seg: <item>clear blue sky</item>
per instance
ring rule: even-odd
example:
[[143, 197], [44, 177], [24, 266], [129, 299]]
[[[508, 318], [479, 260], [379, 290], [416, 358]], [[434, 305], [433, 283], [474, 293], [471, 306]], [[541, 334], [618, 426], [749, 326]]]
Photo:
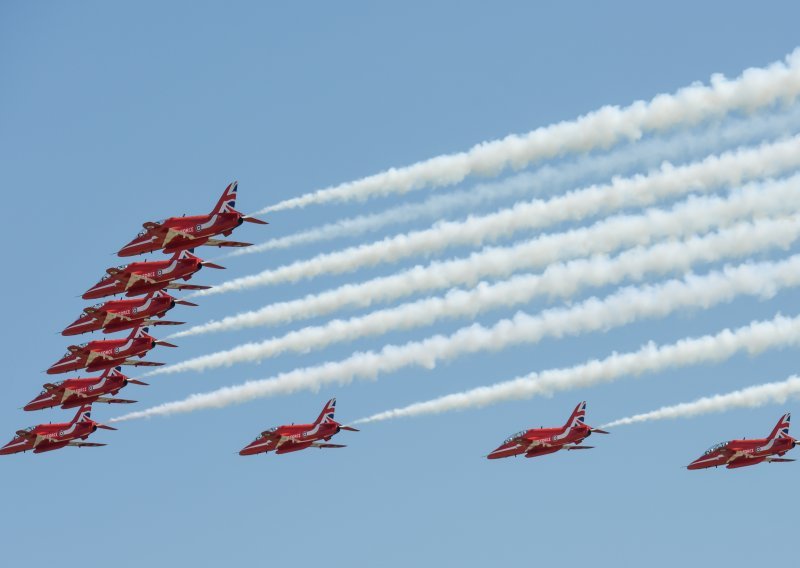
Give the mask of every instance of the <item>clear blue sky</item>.
[[[69, 342], [57, 334], [85, 306], [78, 296], [119, 260], [110, 254], [135, 235], [142, 221], [209, 210], [229, 180], [240, 180], [240, 208], [248, 212], [298, 194], [576, 116], [605, 104], [624, 104], [722, 73], [729, 75], [780, 59], [796, 46], [799, 9], [794, 3], [665, 4], [572, 2], [545, 8], [526, 2], [404, 2], [400, 8], [371, 3], [153, 2], [8, 2], [0, 4], [0, 166], [3, 177], [5, 252], [0, 290], [6, 328], [0, 350], [5, 363], [0, 428], [2, 444], [21, 426], [69, 418], [72, 412], [25, 413], [17, 409], [37, 394], [47, 369]], [[766, 302], [748, 300], [599, 334], [463, 358], [432, 371], [410, 370], [351, 386], [174, 417], [124, 423], [118, 431], [95, 434], [108, 447], [1, 458], [0, 561], [5, 566], [288, 566], [555, 565], [588, 560], [595, 566], [753, 565], [773, 554], [787, 566], [796, 562], [797, 464], [759, 466], [739, 471], [688, 472], [680, 469], [715, 441], [765, 435], [782, 413], [798, 404], [617, 429], [593, 450], [530, 460], [482, 461], [505, 436], [524, 427], [561, 424], [578, 401], [587, 399], [589, 424], [759, 382], [782, 379], [796, 371], [796, 354], [784, 352], [670, 373], [481, 410], [381, 423], [337, 437], [347, 449], [242, 459], [235, 453], [265, 427], [313, 419], [329, 396], [337, 396], [342, 421], [437, 395], [636, 347], [645, 339], [668, 341], [797, 310], [799, 294], [791, 291]], [[209, 373], [156, 377], [149, 388], [131, 386], [124, 394], [146, 406], [399, 341], [456, 329], [465, 322], [456, 322]], [[178, 308], [172, 314], [193, 323], [397, 269], [406, 263], [294, 285], [209, 297], [197, 309]], [[400, 198], [274, 214], [268, 227], [244, 226], [235, 237], [256, 242], [404, 200]], [[209, 284], [342, 246], [341, 242], [226, 260], [227, 273], [203, 272], [194, 280]], [[280, 328], [182, 339], [180, 350], [155, 350], [152, 359], [171, 362], [281, 332]], [[95, 416], [102, 421], [118, 414], [118, 409], [98, 406]], [[479, 320], [490, 323], [511, 313], [491, 312]]]

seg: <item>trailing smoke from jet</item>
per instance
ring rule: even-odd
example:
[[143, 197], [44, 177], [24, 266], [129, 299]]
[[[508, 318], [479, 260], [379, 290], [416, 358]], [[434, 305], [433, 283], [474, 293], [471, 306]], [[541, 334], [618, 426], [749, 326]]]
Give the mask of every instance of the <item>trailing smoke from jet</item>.
[[242, 362], [255, 362], [290, 351], [303, 353], [323, 348], [336, 343], [429, 325], [441, 319], [463, 317], [472, 318], [486, 311], [526, 304], [541, 295], [571, 297], [584, 287], [614, 285], [628, 278], [639, 280], [648, 275], [687, 270], [696, 262], [716, 262], [723, 258], [745, 256], [776, 246], [786, 249], [800, 236], [800, 216], [787, 219], [759, 221], [755, 224], [743, 223], [722, 232], [681, 242], [659, 243], [649, 248], [629, 250], [613, 258], [600, 256], [551, 265], [541, 274], [527, 274], [491, 284], [484, 282], [469, 290], [453, 289], [443, 296], [427, 298], [344, 320], [334, 320], [321, 325], [299, 329], [282, 336], [255, 343], [249, 343], [165, 367], [153, 373], [199, 369]]
[[519, 169], [533, 162], [573, 152], [584, 152], [599, 148], [607, 148], [624, 140], [638, 140], [644, 133], [662, 131], [681, 125], [690, 125], [737, 110], [749, 112], [781, 102], [792, 102], [800, 92], [800, 50], [795, 50], [781, 62], [776, 62], [764, 68], [749, 68], [735, 79], [728, 79], [720, 74], [712, 75], [709, 86], [696, 84], [683, 88], [672, 94], [660, 94], [648, 102], [638, 101], [626, 107], [606, 106], [573, 120], [542, 127], [523, 135], [511, 135], [503, 139], [482, 143], [465, 152], [442, 155], [401, 168], [393, 168], [381, 173], [286, 200], [258, 211], [259, 214], [336, 201], [363, 200], [371, 197], [406, 192], [427, 187], [452, 185], [471, 175], [496, 175], [508, 167]]
[[616, 178], [610, 183], [569, 192], [551, 199], [517, 203], [513, 206], [487, 215], [470, 217], [462, 221], [441, 222], [428, 229], [392, 236], [376, 242], [355, 246], [232, 280], [196, 294], [200, 296], [312, 278], [325, 274], [340, 274], [383, 263], [393, 263], [410, 256], [432, 254], [457, 245], [477, 246], [509, 237], [520, 231], [543, 228], [564, 221], [578, 221], [584, 218], [635, 206], [647, 206], [659, 200], [679, 197], [692, 192], [708, 192], [727, 185], [737, 185], [743, 181], [776, 175], [800, 166], [800, 136], [783, 141], [708, 157], [701, 161], [678, 167], [665, 163], [658, 171], [628, 178]]
[[386, 227], [423, 219], [439, 220], [456, 211], [471, 211], [502, 199], [548, 194], [553, 195], [585, 182], [590, 176], [597, 179], [623, 174], [634, 168], [652, 169], [666, 161], [685, 161], [688, 157], [720, 151], [731, 146], [787, 136], [800, 130], [800, 105], [794, 104], [783, 112], [761, 113], [753, 116], [734, 118], [704, 127], [702, 131], [684, 130], [676, 134], [650, 138], [598, 155], [581, 156], [568, 163], [542, 166], [533, 172], [519, 174], [504, 180], [479, 184], [472, 188], [433, 195], [421, 202], [407, 203], [376, 213], [347, 218], [285, 236], [271, 239], [265, 243], [232, 251], [228, 257], [311, 244], [343, 237], [351, 237], [377, 231]]
[[600, 427], [605, 428], [668, 419], [687, 418], [712, 413], [718, 413], [739, 408], [752, 408], [759, 407], [769, 404], [783, 404], [790, 398], [794, 398], [800, 395], [800, 377], [792, 376], [784, 381], [768, 383], [749, 387], [729, 393], [700, 398], [694, 401], [670, 406], [665, 406], [657, 410], [619, 419], [606, 424]]
[[[206, 393], [192, 395], [183, 400], [167, 403], [118, 418], [122, 420], [226, 406], [268, 396], [284, 395], [304, 390], [316, 390], [327, 384], [347, 384], [356, 379], [374, 379], [383, 374], [415, 365], [432, 370], [438, 362], [451, 360], [470, 353], [501, 350], [515, 345], [536, 343], [545, 337], [561, 337], [622, 326], [646, 318], [663, 317], [681, 309], [697, 308], [706, 309], [745, 294], [765, 299], [773, 296], [782, 289], [800, 284], [800, 254], [778, 262], [753, 263], [730, 267], [701, 276], [691, 274], [655, 285], [624, 288], [603, 299], [590, 298], [572, 307], [547, 310], [537, 315], [518, 313], [511, 319], [504, 319], [489, 327], [476, 324], [462, 328], [449, 336], [438, 335], [400, 345], [386, 345], [380, 351], [359, 352], [344, 360], [290, 371], [268, 379], [256, 380]], [[196, 368], [225, 365], [225, 361], [205, 361]]]
[[773, 320], [754, 322], [736, 329], [726, 329], [714, 335], [682, 339], [675, 343], [660, 346], [650, 342], [637, 351], [619, 354], [615, 353], [603, 359], [595, 359], [572, 367], [534, 372], [514, 379], [443, 396], [430, 400], [378, 413], [355, 421], [354, 424], [480, 408], [508, 401], [527, 399], [537, 396], [549, 396], [557, 392], [587, 387], [613, 382], [625, 377], [638, 377], [646, 373], [655, 373], [670, 369], [724, 361], [742, 352], [755, 356], [767, 350], [800, 346], [800, 317], [789, 318], [778, 315]]
[[582, 228], [543, 236], [508, 247], [486, 248], [465, 258], [434, 262], [425, 267], [419, 266], [396, 274], [342, 287], [294, 300], [268, 305], [262, 308], [202, 324], [170, 336], [174, 337], [284, 323], [330, 313], [348, 307], [368, 307], [377, 302], [386, 302], [415, 293], [457, 286], [474, 286], [481, 278], [504, 277], [517, 271], [533, 269], [569, 258], [612, 252], [620, 247], [646, 245], [658, 238], [684, 236], [703, 232], [715, 227], [726, 227], [745, 217], [760, 217], [786, 213], [800, 209], [800, 175], [782, 181], [759, 184], [733, 191], [729, 196], [692, 198], [673, 206], [671, 210], [649, 209], [642, 214], [613, 217]]

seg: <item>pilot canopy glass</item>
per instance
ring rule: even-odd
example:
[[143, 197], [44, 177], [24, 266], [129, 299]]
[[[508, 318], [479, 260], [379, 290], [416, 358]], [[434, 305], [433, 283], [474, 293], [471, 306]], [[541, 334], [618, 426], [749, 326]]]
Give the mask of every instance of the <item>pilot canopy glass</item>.
[[520, 431], [510, 436], [504, 440], [504, 443], [508, 443], [524, 435], [527, 431], [528, 430], [523, 430], [525, 431]]
[[273, 427], [261, 433], [257, 438], [259, 440], [268, 436], [276, 431], [277, 431], [277, 427]]
[[724, 441], [726, 442], [721, 442], [714, 445], [709, 448], [704, 454], [705, 455], [710, 454], [719, 450], [725, 447], [728, 443], [728, 441]]

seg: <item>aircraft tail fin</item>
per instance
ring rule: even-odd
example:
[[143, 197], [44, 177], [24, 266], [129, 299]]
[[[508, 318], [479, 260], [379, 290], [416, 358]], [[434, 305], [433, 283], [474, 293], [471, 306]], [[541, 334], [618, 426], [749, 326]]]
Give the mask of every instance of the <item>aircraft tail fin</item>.
[[228, 185], [220, 198], [211, 214], [224, 213], [235, 209], [236, 199], [238, 186], [238, 182], [236, 181]]
[[564, 426], [564, 430], [568, 430], [585, 423], [586, 405], [585, 400], [577, 405], [573, 412]]
[[72, 421], [72, 423], [76, 423], [91, 420], [91, 404], [83, 404], [78, 410], [75, 416]]
[[337, 399], [333, 398], [326, 403], [320, 414], [314, 423], [315, 424], [334, 422], [336, 400]]
[[138, 338], [147, 337], [149, 334], [149, 327], [136, 326], [138, 327], [133, 328], [130, 333], [129, 338]]
[[782, 416], [773, 429], [768, 438], [768, 439], [785, 438], [789, 437], [790, 420], [791, 416], [790, 413], [787, 413]]

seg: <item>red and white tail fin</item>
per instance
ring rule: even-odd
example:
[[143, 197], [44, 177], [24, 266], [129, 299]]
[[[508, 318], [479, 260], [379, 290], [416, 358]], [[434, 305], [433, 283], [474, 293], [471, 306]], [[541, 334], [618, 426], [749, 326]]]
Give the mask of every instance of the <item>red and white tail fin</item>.
[[335, 411], [336, 399], [334, 398], [327, 402], [314, 424], [326, 423], [335, 422], [334, 417]]
[[193, 254], [194, 253], [194, 248], [189, 249], [185, 249], [178, 251], [173, 255], [172, 259], [175, 260], [198, 259], [200, 258]]
[[786, 412], [777, 423], [770, 434], [768, 439], [785, 438], [789, 437], [790, 421], [791, 414]]
[[78, 411], [72, 421], [72, 423], [76, 423], [91, 420], [91, 404], [85, 404], [80, 407]]
[[584, 401], [577, 405], [564, 427], [565, 431], [584, 424], [585, 422], [586, 406], [586, 402]]
[[131, 330], [131, 334], [127, 337], [130, 339], [135, 338], [149, 337], [149, 327], [136, 327]]
[[236, 199], [238, 186], [238, 182], [236, 181], [228, 185], [216, 205], [211, 214], [224, 213], [235, 209]]

